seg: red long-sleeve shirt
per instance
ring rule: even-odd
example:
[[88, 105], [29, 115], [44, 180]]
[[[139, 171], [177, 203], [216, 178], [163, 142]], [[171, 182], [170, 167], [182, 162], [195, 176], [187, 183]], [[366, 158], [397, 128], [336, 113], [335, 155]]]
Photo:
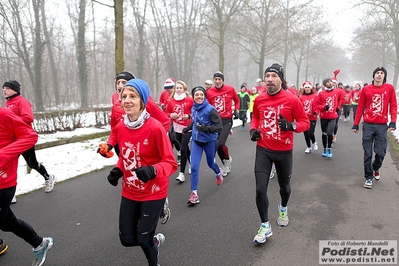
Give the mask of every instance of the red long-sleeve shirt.
[[33, 129], [29, 123], [29, 125], [7, 108], [0, 108], [0, 159], [0, 189], [12, 187], [17, 185], [17, 177], [18, 159], [19, 155], [35, 145], [38, 139], [38, 135]]
[[364, 87], [361, 91], [356, 115], [354, 125], [359, 125], [362, 115], [365, 122], [375, 124], [386, 124], [388, 121], [388, 109], [391, 117], [391, 121], [396, 123], [397, 115], [397, 102], [396, 95], [394, 87], [391, 84], [385, 83], [380, 86], [375, 86], [371, 84]]
[[192, 119], [183, 119], [184, 116], [188, 114], [191, 118], [191, 110], [193, 106], [193, 102], [194, 102], [192, 98], [188, 96], [187, 96], [182, 100], [177, 100], [173, 98], [171, 98], [166, 107], [166, 108], [165, 112], [167, 117], [170, 117], [171, 113], [177, 113], [179, 117], [176, 119], [172, 119], [172, 122], [174, 122], [183, 126], [187, 126], [191, 123]]
[[233, 114], [232, 113], [232, 102], [234, 102], [234, 109], [238, 111], [240, 107], [240, 101], [238, 96], [234, 88], [235, 87], [225, 84], [219, 89], [214, 86], [207, 91], [207, 99], [209, 103], [215, 107], [217, 111], [220, 115], [222, 119], [225, 118], [232, 118]]
[[[343, 94], [341, 89], [336, 88], [332, 90], [324, 90], [320, 92], [317, 96], [315, 103], [315, 107], [320, 116], [321, 119], [334, 119], [338, 117], [338, 115], [336, 109], [341, 109], [342, 99]], [[324, 109], [327, 104], [329, 105], [329, 109], [327, 110]]]
[[[132, 200], [139, 201], [159, 200], [166, 197], [169, 183], [169, 177], [176, 171], [178, 166], [175, 159], [170, 140], [161, 124], [155, 119], [151, 117], [145, 121], [143, 126], [134, 130], [127, 128], [123, 122], [118, 124], [113, 131], [117, 138], [118, 144], [120, 148], [120, 155], [116, 166], [124, 172], [122, 186], [122, 196]], [[156, 178], [145, 183], [138, 179], [134, 171], [137, 168], [143, 166], [154, 166], [156, 170]]]
[[280, 113], [289, 122], [295, 122], [297, 127], [295, 131], [297, 133], [303, 132], [309, 129], [310, 123], [307, 115], [298, 97], [287, 91], [282, 89], [280, 92], [272, 96], [266, 92], [259, 95], [255, 100], [250, 129], [261, 130], [261, 137], [257, 142], [258, 145], [267, 149], [277, 151], [288, 151], [293, 149], [294, 135], [294, 131], [284, 131], [279, 128], [278, 123]]
[[304, 94], [300, 96], [300, 100], [309, 119], [310, 120], [317, 120], [317, 114], [315, 115], [316, 110], [314, 104], [317, 97], [317, 95], [316, 94], [312, 94], [304, 95]]
[[31, 103], [26, 99], [20, 95], [19, 95], [9, 100], [6, 100], [6, 104], [5, 107], [9, 109], [15, 114], [21, 118], [25, 123], [31, 126], [34, 121], [34, 117]]

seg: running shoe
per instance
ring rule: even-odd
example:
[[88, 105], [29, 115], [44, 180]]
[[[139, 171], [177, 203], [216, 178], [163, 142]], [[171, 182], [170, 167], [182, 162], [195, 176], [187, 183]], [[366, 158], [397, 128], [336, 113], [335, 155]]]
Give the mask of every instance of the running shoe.
[[8, 247], [4, 240], [2, 239], [0, 239], [0, 255], [1, 255], [7, 251]]
[[373, 175], [376, 181], [379, 181], [380, 179], [380, 171], [378, 170], [373, 170]]
[[318, 143], [316, 142], [312, 144], [312, 149], [315, 151], [319, 150], [318, 149]]
[[269, 179], [273, 179], [275, 175], [276, 171], [276, 169], [274, 165], [273, 164], [269, 177]]
[[284, 227], [288, 225], [289, 221], [287, 211], [288, 213], [288, 208], [286, 207], [282, 207], [280, 203], [278, 206], [279, 214], [279, 216], [277, 220], [278, 225], [282, 227]]
[[262, 244], [266, 242], [267, 241], [267, 237], [269, 237], [273, 235], [273, 233], [271, 229], [271, 226], [269, 222], [265, 223], [267, 224], [261, 224], [261, 225], [256, 236], [254, 237], [253, 242], [255, 243]]
[[171, 215], [171, 212], [169, 206], [168, 198], [166, 198], [164, 205], [164, 207], [160, 215], [160, 223], [162, 224], [166, 224], [169, 219]]
[[334, 135], [333, 138], [332, 142], [335, 143], [337, 140], [336, 135]]
[[39, 266], [43, 265], [46, 259], [46, 254], [48, 250], [50, 250], [53, 244], [53, 239], [50, 237], [44, 237], [42, 242], [37, 248], [33, 249], [32, 250], [32, 251], [34, 255], [34, 259], [32, 263], [32, 266]]
[[367, 179], [364, 184], [364, 187], [370, 189], [372, 188], [372, 179]]
[[159, 248], [165, 241], [165, 236], [161, 233], [159, 233], [155, 235], [154, 238], [154, 244]]
[[327, 156], [328, 158], [332, 158], [333, 157], [332, 150], [330, 147], [327, 151]]
[[191, 174], [191, 164], [189, 162], [188, 167], [188, 173]]
[[13, 204], [17, 203], [17, 199], [15, 195], [14, 195], [11, 201], [11, 204]]
[[199, 197], [196, 193], [192, 192], [190, 195], [190, 199], [189, 197], [187, 204], [190, 204], [188, 205], [192, 206], [196, 204], [200, 203]]
[[323, 157], [327, 157], [328, 152], [326, 147], [325, 149], [324, 147], [322, 154]]
[[178, 176], [177, 175], [176, 180], [180, 182], [181, 183], [185, 182], [185, 177], [184, 173], [180, 172]]
[[52, 191], [54, 187], [55, 181], [55, 176], [53, 175], [49, 175], [48, 180], [45, 180], [45, 192], [48, 193]]
[[307, 149], [306, 147], [305, 154], [310, 154], [311, 153], [311, 149], [309, 146]]
[[220, 167], [219, 170], [220, 168], [220, 172], [217, 176], [216, 174], [216, 183], [218, 186], [222, 184], [223, 182], [223, 171]]
[[223, 172], [229, 173], [231, 170], [232, 157], [230, 155], [229, 159], [224, 159], [223, 161], [224, 167]]

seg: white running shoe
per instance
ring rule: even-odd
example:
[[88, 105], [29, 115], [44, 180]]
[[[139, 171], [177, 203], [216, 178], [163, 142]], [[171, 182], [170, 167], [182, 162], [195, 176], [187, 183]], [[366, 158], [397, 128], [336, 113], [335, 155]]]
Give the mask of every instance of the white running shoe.
[[307, 148], [306, 148], [305, 152], [306, 154], [310, 154], [311, 152], [311, 148], [309, 147]]
[[178, 176], [177, 175], [176, 180], [180, 182], [181, 183], [185, 182], [185, 177], [184, 173], [180, 172]]
[[223, 160], [223, 166], [224, 164], [223, 172], [227, 174], [228, 173], [232, 170], [231, 169], [232, 158], [231, 155], [227, 161], [227, 159]]
[[267, 241], [267, 237], [269, 237], [273, 235], [273, 233], [271, 229], [271, 226], [269, 222], [265, 223], [267, 224], [261, 224], [261, 225], [256, 236], [254, 238], [253, 242], [260, 244], [262, 244], [266, 242]]
[[43, 265], [46, 259], [46, 254], [49, 249], [51, 249], [51, 248], [53, 244], [53, 239], [50, 237], [44, 237], [42, 242], [37, 248], [33, 249], [32, 250], [32, 251], [34, 255], [34, 259], [32, 265], [33, 266], [39, 266]]
[[171, 215], [171, 212], [169, 206], [168, 198], [166, 196], [166, 198], [163, 209], [160, 215], [160, 223], [162, 224], [166, 224], [169, 219]]
[[191, 174], [191, 164], [189, 162], [188, 169], [188, 173]]
[[45, 192], [48, 193], [52, 191], [54, 187], [55, 181], [55, 176], [53, 175], [49, 175], [49, 176], [48, 180], [45, 180]]
[[11, 201], [11, 204], [13, 204], [17, 203], [17, 200], [15, 195], [14, 195]]
[[273, 164], [272, 163], [272, 167], [269, 177], [269, 179], [273, 179], [275, 175], [276, 171], [275, 165]]
[[315, 151], [319, 150], [318, 149], [318, 145], [317, 144], [319, 143], [316, 142], [312, 144], [312, 149]]
[[279, 214], [279, 216], [277, 220], [278, 225], [282, 227], [284, 227], [288, 225], [289, 221], [287, 211], [288, 213], [288, 209], [287, 207], [283, 208], [280, 203], [278, 206]]
[[165, 241], [165, 236], [161, 233], [159, 233], [155, 235], [154, 238], [154, 244], [159, 248]]

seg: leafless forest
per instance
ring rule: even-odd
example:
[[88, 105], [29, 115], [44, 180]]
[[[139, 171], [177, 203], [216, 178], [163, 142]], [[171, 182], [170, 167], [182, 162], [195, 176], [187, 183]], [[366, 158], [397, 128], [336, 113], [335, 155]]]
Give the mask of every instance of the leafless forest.
[[[0, 4], [0, 83], [13, 78], [20, 82], [22, 95], [32, 102], [35, 111], [87, 108], [110, 105], [114, 77], [119, 71], [126, 70], [147, 81], [156, 100], [162, 90], [165, 79], [171, 77], [185, 81], [189, 87], [200, 85], [207, 79], [211, 79], [214, 72], [219, 70], [225, 73], [225, 81], [238, 89], [242, 81], [253, 87], [256, 78], [263, 77], [263, 70], [274, 61], [284, 65], [288, 82], [298, 87], [306, 80], [319, 83], [325, 77], [332, 76], [335, 69], [341, 69], [338, 80], [351, 86], [354, 81], [371, 82], [373, 68], [383, 64], [388, 70], [388, 81], [396, 86], [398, 82], [399, 40], [399, 0], [348, 0], [348, 8], [362, 12], [346, 19], [358, 21], [357, 28], [349, 47], [341, 47], [332, 33], [331, 21], [335, 19], [323, 5], [323, 0], [111, 0], [2, 0]], [[0, 104], [4, 105], [4, 98], [0, 97]]]

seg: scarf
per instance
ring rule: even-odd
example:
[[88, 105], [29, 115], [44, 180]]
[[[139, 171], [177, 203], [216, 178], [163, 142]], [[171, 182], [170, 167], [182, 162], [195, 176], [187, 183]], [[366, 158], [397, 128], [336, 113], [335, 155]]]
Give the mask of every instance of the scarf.
[[127, 114], [124, 117], [124, 123], [126, 127], [133, 130], [138, 129], [143, 126], [145, 121], [150, 117], [150, 114], [144, 109], [140, 115], [137, 120], [133, 121], [130, 121]]
[[178, 101], [182, 100], [188, 95], [186, 93], [182, 93], [181, 95], [174, 94], [174, 99]]

